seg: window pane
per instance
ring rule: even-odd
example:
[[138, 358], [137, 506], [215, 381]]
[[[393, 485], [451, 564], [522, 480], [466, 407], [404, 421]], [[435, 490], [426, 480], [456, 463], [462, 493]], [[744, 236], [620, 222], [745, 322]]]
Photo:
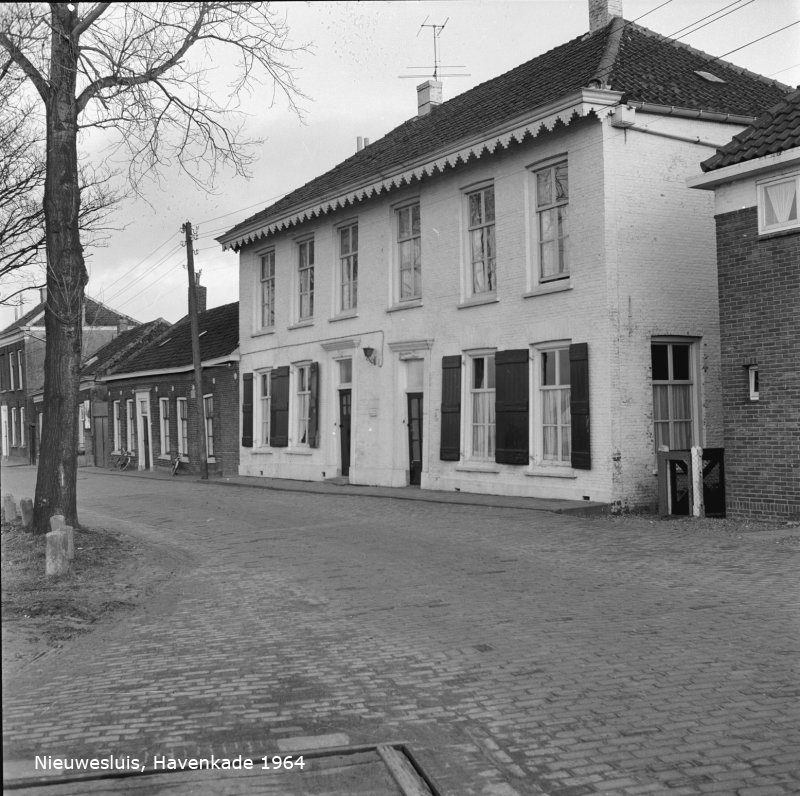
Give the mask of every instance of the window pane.
[[554, 390], [550, 390], [542, 392], [543, 412], [543, 420], [546, 425], [554, 425], [558, 423], [558, 391]]
[[654, 385], [654, 418], [657, 422], [669, 419], [669, 387], [666, 385]]
[[542, 384], [547, 386], [556, 384], [556, 352], [542, 352]]
[[482, 357], [473, 359], [474, 366], [473, 377], [473, 388], [479, 389], [485, 387], [484, 381], [485, 371], [485, 361]]
[[793, 180], [765, 187], [765, 212], [767, 225], [783, 224], [790, 220], [797, 220], [797, 209], [796, 182]]
[[672, 380], [690, 380], [690, 358], [689, 345], [684, 345], [672, 344], [673, 368]]
[[495, 217], [494, 187], [488, 188], [484, 191], [484, 222], [493, 222]]
[[551, 203], [552, 191], [552, 182], [551, 175], [552, 173], [550, 169], [545, 170], [537, 173], [537, 205], [541, 206], [546, 205]]
[[405, 208], [398, 211], [398, 235], [401, 240], [410, 237], [410, 208]]
[[473, 227], [477, 226], [482, 222], [481, 203], [481, 194], [478, 192], [469, 195], [470, 226]]
[[559, 375], [558, 384], [563, 385], [570, 385], [569, 349], [565, 348], [557, 351], [558, 357]]
[[411, 208], [412, 220], [412, 234], [416, 236], [420, 235], [420, 209], [419, 205], [415, 205]]
[[651, 344], [651, 353], [652, 375], [653, 381], [665, 381], [669, 379], [668, 354], [668, 346], [665, 344]]
[[495, 358], [493, 354], [486, 357], [486, 365], [487, 387], [491, 389], [495, 389]]
[[555, 166], [555, 175], [556, 201], [566, 200], [568, 197], [568, 187], [567, 164], [563, 163]]
[[672, 419], [677, 420], [690, 420], [692, 416], [691, 407], [691, 385], [672, 385], [670, 388], [672, 392]]

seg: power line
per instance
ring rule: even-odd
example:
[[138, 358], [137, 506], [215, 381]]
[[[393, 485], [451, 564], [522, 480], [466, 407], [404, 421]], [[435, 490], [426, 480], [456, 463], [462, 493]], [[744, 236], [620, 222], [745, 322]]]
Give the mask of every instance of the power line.
[[149, 258], [170, 241], [173, 236], [171, 235], [166, 239], [135, 265], [124, 273], [118, 278], [106, 286], [105, 290], [108, 290], [121, 280], [130, 276], [131, 272], [139, 267], [146, 262]]
[[673, 0], [666, 0], [666, 1], [655, 7], [646, 12], [635, 19], [631, 22], [637, 22], [641, 19], [647, 16], [662, 7], [671, 3]]
[[763, 40], [796, 25], [800, 24], [800, 20], [799, 20], [792, 23], [751, 41], [724, 54], [716, 57], [714, 60], [718, 60], [747, 47], [751, 46], [753, 44]]
[[[666, 38], [682, 38], [696, 31], [688, 31], [689, 28], [693, 28], [701, 22], [710, 18], [733, 6], [738, 6], [726, 14], [709, 21], [707, 24], [695, 29], [698, 30], [707, 25], [717, 21], [722, 18], [743, 8], [755, 0], [750, 0], [744, 5], [738, 5], [742, 0], [736, 0], [734, 2], [722, 7], [703, 17], [679, 29]], [[683, 34], [679, 37], [677, 34]], [[684, 33], [685, 30], [689, 32]]]

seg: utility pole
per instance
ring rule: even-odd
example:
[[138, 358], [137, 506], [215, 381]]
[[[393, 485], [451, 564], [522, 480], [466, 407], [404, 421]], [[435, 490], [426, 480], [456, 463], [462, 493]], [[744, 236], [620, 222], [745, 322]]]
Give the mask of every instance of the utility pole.
[[208, 480], [206, 425], [204, 411], [202, 375], [196, 290], [196, 280], [194, 270], [194, 237], [191, 222], [187, 221], [182, 227], [185, 236], [187, 255], [187, 267], [189, 283], [188, 303], [196, 400], [195, 401], [195, 426], [200, 432], [200, 467], [202, 480]]

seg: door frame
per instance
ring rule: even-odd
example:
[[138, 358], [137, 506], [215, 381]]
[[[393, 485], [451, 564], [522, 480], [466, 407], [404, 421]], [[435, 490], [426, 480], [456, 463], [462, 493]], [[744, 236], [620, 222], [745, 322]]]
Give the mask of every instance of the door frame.
[[[340, 472], [342, 477], [349, 477], [350, 469], [352, 465], [352, 387], [340, 387], [337, 391], [338, 395], [339, 433], [339, 444]], [[342, 422], [342, 399], [344, 393], [347, 393], [349, 399], [348, 403], [349, 413], [347, 417], [347, 460], [345, 468], [345, 442], [344, 425]]]
[[[135, 401], [137, 424], [136, 432], [137, 438], [137, 470], [149, 469], [150, 471], [154, 471], [154, 463], [152, 447], [152, 431], [151, 420], [150, 391], [135, 391]], [[146, 400], [148, 411], [146, 416], [147, 420], [147, 437], [148, 443], [147, 454], [145, 457], [144, 432], [144, 425], [143, 420], [145, 416], [141, 411], [141, 401]], [[149, 457], [149, 467], [145, 468], [145, 459]]]
[[[424, 462], [424, 392], [406, 392], [407, 434], [408, 465], [409, 479], [409, 485], [417, 486], [421, 486], [421, 478]], [[417, 474], [417, 478], [415, 481], [414, 474], [412, 444], [412, 422], [411, 405], [413, 399], [419, 402], [419, 414], [417, 419], [419, 438], [419, 470]]]

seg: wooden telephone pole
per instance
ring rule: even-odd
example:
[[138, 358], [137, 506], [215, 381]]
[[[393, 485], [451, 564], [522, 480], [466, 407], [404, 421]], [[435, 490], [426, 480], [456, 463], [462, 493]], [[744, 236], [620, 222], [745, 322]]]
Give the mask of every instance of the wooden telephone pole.
[[207, 445], [202, 380], [202, 369], [200, 347], [196, 289], [196, 281], [194, 269], [193, 230], [191, 222], [187, 221], [182, 227], [185, 236], [187, 255], [187, 267], [189, 283], [188, 304], [194, 374], [194, 383], [196, 396], [195, 405], [195, 426], [200, 432], [200, 461], [201, 479], [208, 480]]

